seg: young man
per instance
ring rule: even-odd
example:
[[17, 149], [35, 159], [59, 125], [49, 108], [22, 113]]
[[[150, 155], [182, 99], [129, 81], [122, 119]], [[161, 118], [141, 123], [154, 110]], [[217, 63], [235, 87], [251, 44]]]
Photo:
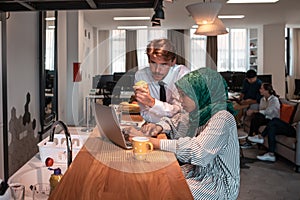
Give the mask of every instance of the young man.
[[[179, 101], [179, 95], [174, 83], [182, 77], [189, 72], [189, 69], [183, 65], [176, 65], [176, 57], [175, 48], [171, 42], [167, 39], [158, 39], [150, 42], [147, 46], [146, 52], [148, 57], [149, 67], [144, 68], [136, 72], [135, 77], [135, 83], [142, 80], [148, 83], [148, 88], [139, 87], [135, 89], [135, 95], [136, 99], [139, 103], [141, 110], [141, 114], [145, 121], [154, 123], [159, 121], [161, 117], [171, 117], [177, 113], [181, 111], [181, 105]], [[165, 99], [161, 99], [161, 91], [161, 87], [165, 87]]]
[[[260, 89], [262, 84], [261, 80], [257, 78], [257, 74], [255, 70], [251, 69], [246, 72], [246, 77], [244, 81], [243, 80], [243, 85], [241, 93], [239, 99], [238, 104], [235, 104], [234, 107], [238, 112], [236, 119], [238, 125], [241, 124], [241, 120], [246, 110], [250, 109], [251, 110], [258, 110], [259, 108], [259, 103], [262, 96], [260, 93]], [[245, 142], [242, 146], [242, 148], [251, 148], [251, 145], [252, 146], [250, 142]]]
[[259, 79], [257, 77], [256, 71], [252, 69], [251, 69], [246, 72], [246, 77], [243, 82], [242, 90], [238, 100], [236, 104], [235, 102], [234, 108], [238, 111], [236, 118], [238, 125], [241, 123], [241, 119], [244, 113], [245, 108], [248, 109], [248, 108], [252, 110], [258, 110], [260, 100], [262, 96], [259, 91], [260, 87], [261, 87], [262, 81]]
[[244, 81], [243, 80], [243, 85], [241, 93], [239, 99], [240, 101], [238, 102], [242, 105], [247, 105], [251, 106], [251, 109], [258, 109], [258, 105], [262, 96], [259, 91], [261, 87], [262, 82], [261, 80], [257, 78], [257, 74], [255, 70], [251, 69], [246, 72], [246, 77]]

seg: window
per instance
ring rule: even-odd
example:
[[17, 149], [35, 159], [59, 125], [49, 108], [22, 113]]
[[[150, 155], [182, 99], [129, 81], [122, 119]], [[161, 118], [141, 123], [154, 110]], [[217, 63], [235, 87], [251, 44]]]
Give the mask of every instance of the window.
[[126, 48], [125, 44], [126, 40], [126, 34], [125, 30], [112, 30], [111, 33], [111, 63], [112, 73], [117, 72], [125, 72], [125, 68]]
[[159, 30], [153, 29], [155, 30], [150, 29], [152, 30], [137, 30], [137, 51], [138, 63], [139, 69], [143, 68], [146, 66], [148, 66], [148, 58], [145, 52], [146, 52], [146, 47], [149, 42], [154, 39], [167, 38], [167, 30]]
[[197, 30], [195, 29], [191, 29], [190, 32], [191, 43], [190, 60], [191, 66], [191, 70], [194, 70], [205, 67], [206, 65], [206, 36], [195, 35], [194, 32]]
[[[246, 71], [248, 67], [247, 66], [247, 51], [248, 53], [247, 44], [247, 29], [229, 29], [229, 34], [222, 35], [218, 35], [218, 56], [217, 71]], [[191, 46], [191, 51], [190, 55], [191, 69], [192, 70], [206, 66], [206, 36], [201, 36], [193, 34], [195, 32], [195, 28], [190, 30]]]
[[218, 36], [218, 71], [247, 71], [248, 67], [247, 56], [248, 49], [247, 48], [247, 29], [229, 29], [229, 34], [221, 35]]
[[46, 47], [45, 52], [45, 69], [48, 70], [53, 71], [54, 69], [54, 46], [55, 32], [55, 28], [53, 28], [53, 25], [50, 25], [54, 23], [54, 21], [46, 21], [46, 39], [45, 43]]
[[[111, 61], [112, 73], [117, 72], [125, 72], [126, 70], [125, 66], [126, 58], [126, 31], [124, 30], [112, 30], [111, 33]], [[167, 38], [167, 30], [154, 30], [150, 29], [152, 30], [137, 30], [137, 47], [138, 65], [141, 69], [142, 68], [148, 65], [148, 60], [147, 56], [145, 52], [147, 44], [152, 40], [155, 39], [163, 38]]]
[[[247, 29], [229, 29], [229, 34], [221, 35], [218, 36], [218, 65], [217, 67], [218, 71], [247, 71], [248, 67], [248, 40]], [[111, 30], [111, 61], [112, 73], [117, 72], [125, 72], [126, 46], [125, 47], [126, 39], [126, 30]], [[188, 59], [189, 63], [191, 63], [191, 70], [199, 69], [206, 66], [206, 36], [194, 35], [195, 29], [190, 29], [190, 55]], [[145, 50], [147, 45], [151, 40], [156, 39], [163, 38], [167, 38], [167, 30], [161, 30], [151, 29], [149, 30], [137, 30], [137, 48], [138, 64], [139, 68], [144, 68], [142, 67], [148, 66], [148, 59]]]

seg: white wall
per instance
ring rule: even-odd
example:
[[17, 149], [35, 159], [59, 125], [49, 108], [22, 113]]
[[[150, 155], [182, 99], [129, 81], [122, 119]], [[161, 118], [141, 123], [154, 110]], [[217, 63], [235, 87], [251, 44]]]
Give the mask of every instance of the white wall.
[[[36, 118], [36, 127], [34, 131], [34, 137], [37, 138], [40, 129], [39, 110], [39, 76], [38, 53], [38, 16], [36, 12], [12, 12], [7, 20], [7, 98], [8, 124], [11, 118], [11, 110], [14, 106], [16, 110], [16, 117], [18, 118], [24, 115], [24, 106], [26, 102], [26, 96], [29, 91], [31, 97], [29, 105], [29, 111], [31, 115], [31, 121]], [[0, 177], [4, 179], [3, 146], [3, 117], [1, 112], [0, 119], [0, 142], [1, 146], [0, 153]], [[0, 74], [1, 78], [0, 89], [0, 110], [3, 110], [2, 105], [2, 75]], [[10, 145], [11, 134], [12, 133], [8, 132], [8, 142]], [[16, 154], [22, 154], [22, 149], [18, 152], [9, 152]]]
[[15, 106], [17, 113], [17, 117], [24, 114], [24, 106], [26, 102], [26, 95], [29, 91], [31, 98], [29, 106], [29, 110], [31, 114], [31, 119], [35, 118], [37, 121], [36, 133], [40, 128], [39, 124], [39, 75], [38, 52], [38, 16], [37, 12], [12, 12], [7, 22], [7, 70], [8, 92], [8, 121], [11, 117], [11, 108]]
[[[58, 41], [59, 57], [59, 66], [63, 66], [62, 69], [64, 75], [60, 75], [59, 80], [63, 87], [59, 84], [59, 88], [60, 94], [66, 94], [65, 99], [61, 99], [60, 104], [65, 105], [66, 103], [66, 108], [62, 114], [62, 117], [66, 115], [65, 122], [69, 125], [85, 125], [85, 97], [88, 95], [91, 88], [93, 72], [95, 68], [97, 59], [95, 46], [97, 37], [93, 35], [98, 32], [85, 21], [82, 11], [67, 11], [62, 13], [61, 17], [67, 16], [65, 21], [63, 18], [59, 25]], [[73, 82], [73, 62], [77, 62], [81, 63], [81, 72], [82, 80], [79, 82]], [[88, 33], [90, 36], [88, 39]], [[66, 84], [65, 88], [63, 84]]]
[[[77, 92], [74, 88], [73, 77], [73, 62], [80, 62], [79, 57], [78, 48], [79, 50], [78, 37], [78, 11], [68, 11], [66, 14], [67, 21], [66, 22], [67, 27], [66, 31], [67, 39], [66, 37], [67, 45], [67, 74], [66, 78], [67, 90], [65, 94], [66, 94], [67, 100], [67, 119], [66, 123], [69, 124], [75, 124], [75, 121], [78, 121], [78, 102], [76, 101], [78, 97], [77, 96]], [[58, 43], [58, 45], [58, 50], [60, 47]]]
[[[9, 169], [9, 173], [10, 175], [30, 159], [33, 155], [37, 153], [38, 131], [40, 131], [39, 109], [39, 65], [38, 24], [38, 12], [12, 12], [7, 22], [7, 103], [8, 121]], [[25, 105], [27, 101], [27, 93], [30, 93], [30, 101], [28, 105], [28, 111], [30, 114], [30, 120], [23, 125], [23, 121], [19, 121], [28, 118], [23, 118], [25, 111]], [[35, 128], [33, 129], [32, 123], [35, 118], [36, 124]], [[13, 108], [15, 108], [15, 112], [11, 112]]]
[[67, 27], [66, 20], [67, 20], [65, 11], [61, 11], [59, 12], [58, 13], [58, 36], [58, 47], [57, 51], [58, 61], [58, 68], [57, 66], [58, 74], [58, 114], [59, 120], [61, 120], [65, 122], [67, 122], [67, 107], [68, 109], [67, 102], [67, 79], [67, 65], [68, 67], [67, 60], [67, 33], [66, 29]]
[[268, 25], [264, 25], [263, 28], [263, 74], [272, 74], [272, 83], [273, 87], [277, 93], [281, 97], [285, 97], [285, 57], [284, 59], [285, 53], [285, 24], [272, 24]]

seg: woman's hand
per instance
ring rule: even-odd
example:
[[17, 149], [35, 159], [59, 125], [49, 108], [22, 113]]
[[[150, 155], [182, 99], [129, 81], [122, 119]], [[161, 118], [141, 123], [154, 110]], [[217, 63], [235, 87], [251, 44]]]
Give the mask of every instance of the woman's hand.
[[162, 132], [162, 127], [158, 125], [151, 123], [147, 123], [145, 124], [141, 127], [141, 131], [142, 131], [144, 135], [149, 136], [156, 136], [160, 133]]
[[160, 149], [160, 139], [154, 138], [150, 137], [152, 138], [149, 138], [149, 140], [153, 145], [154, 149]]

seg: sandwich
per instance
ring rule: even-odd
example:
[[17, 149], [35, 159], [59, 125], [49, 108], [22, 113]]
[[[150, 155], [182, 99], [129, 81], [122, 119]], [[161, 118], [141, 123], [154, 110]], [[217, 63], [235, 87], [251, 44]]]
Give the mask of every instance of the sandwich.
[[148, 83], [142, 80], [137, 82], [136, 82], [134, 86], [133, 87], [134, 89], [141, 88], [146, 88], [144, 89], [148, 88]]

